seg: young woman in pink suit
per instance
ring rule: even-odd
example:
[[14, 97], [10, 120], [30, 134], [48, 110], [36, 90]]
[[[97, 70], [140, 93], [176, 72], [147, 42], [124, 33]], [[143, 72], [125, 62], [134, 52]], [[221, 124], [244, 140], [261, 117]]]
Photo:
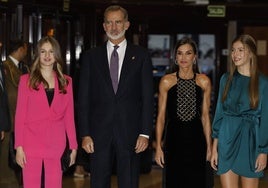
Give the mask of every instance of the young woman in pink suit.
[[71, 160], [70, 165], [74, 164], [77, 151], [77, 145], [74, 118], [73, 93], [72, 88], [72, 79], [68, 76], [62, 73], [63, 60], [61, 56], [60, 47], [57, 41], [52, 37], [47, 36], [38, 41], [36, 52], [36, 58], [32, 65], [30, 73], [20, 77], [15, 122], [15, 136], [16, 160], [23, 170], [23, 180], [24, 188], [37, 188], [41, 186], [41, 179], [42, 165], [44, 165], [45, 181], [44, 180], [45, 188], [62, 188], [62, 172], [60, 159], [66, 146], [66, 135], [67, 135], [69, 146], [72, 151], [70, 155]]

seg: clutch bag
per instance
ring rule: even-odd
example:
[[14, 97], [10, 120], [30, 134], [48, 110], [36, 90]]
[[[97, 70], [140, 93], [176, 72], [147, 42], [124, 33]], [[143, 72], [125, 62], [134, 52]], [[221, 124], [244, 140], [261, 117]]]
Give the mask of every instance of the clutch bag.
[[61, 158], [61, 167], [63, 172], [65, 172], [69, 169], [70, 165], [70, 159], [71, 161], [70, 155], [72, 151], [71, 150], [66, 148]]

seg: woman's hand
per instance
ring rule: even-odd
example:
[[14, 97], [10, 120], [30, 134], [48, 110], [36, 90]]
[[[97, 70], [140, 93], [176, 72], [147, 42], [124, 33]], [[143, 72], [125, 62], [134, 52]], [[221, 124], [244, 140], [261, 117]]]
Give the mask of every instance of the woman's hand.
[[26, 157], [24, 152], [22, 146], [20, 146], [16, 148], [16, 161], [18, 165], [22, 168], [24, 168], [24, 167], [26, 163]]
[[210, 148], [207, 149], [206, 160], [209, 161], [211, 160], [212, 153]]
[[77, 150], [76, 149], [72, 149], [72, 151], [70, 155], [70, 165], [68, 166], [73, 166], [71, 165], [75, 164], [77, 154]]
[[164, 160], [164, 155], [163, 151], [161, 147], [157, 147], [156, 149], [155, 158], [156, 163], [162, 168], [164, 168], [165, 161]]
[[266, 168], [267, 162], [267, 154], [263, 153], [260, 153], [257, 158], [256, 161], [255, 166], [255, 170], [256, 168], [255, 172], [259, 172], [264, 170]]
[[210, 159], [211, 167], [215, 170], [217, 170], [218, 162], [218, 152], [216, 151], [217, 152], [212, 152], [211, 161]]
[[212, 151], [210, 163], [211, 163], [211, 167], [215, 170], [219, 169], [217, 168], [218, 166], [218, 152], [217, 148], [218, 144], [218, 139], [214, 139], [213, 142]]

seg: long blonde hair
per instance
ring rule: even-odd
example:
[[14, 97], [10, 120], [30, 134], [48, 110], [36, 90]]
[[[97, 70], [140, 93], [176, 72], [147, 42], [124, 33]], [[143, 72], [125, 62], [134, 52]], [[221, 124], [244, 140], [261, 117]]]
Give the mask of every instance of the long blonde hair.
[[[237, 37], [233, 40], [232, 45], [236, 42], [240, 41], [250, 52], [252, 56], [250, 60], [250, 79], [249, 88], [248, 92], [249, 92], [250, 103], [250, 107], [253, 109], [257, 108], [259, 100], [259, 89], [258, 91], [259, 85], [259, 71], [257, 61], [257, 49], [255, 39], [251, 36], [247, 34], [244, 34]], [[234, 73], [236, 72], [237, 68], [234, 63], [235, 62], [231, 62], [230, 67], [229, 75], [227, 79], [227, 82], [225, 86], [222, 98], [222, 102], [226, 100], [227, 96], [233, 77]]]
[[57, 76], [59, 84], [59, 87], [60, 93], [66, 93], [66, 89], [65, 89], [68, 84], [68, 81], [65, 77], [63, 73], [63, 68], [64, 63], [61, 55], [61, 51], [60, 46], [58, 42], [55, 38], [48, 36], [46, 36], [41, 39], [38, 42], [35, 53], [36, 56], [34, 61], [31, 67], [30, 74], [29, 84], [30, 88], [37, 90], [40, 83], [43, 83], [46, 88], [50, 87], [49, 86], [47, 82], [43, 77], [40, 70], [41, 69], [40, 60], [40, 53], [41, 48], [44, 43], [49, 43], [52, 45], [53, 51], [54, 52], [55, 62], [53, 66], [53, 70], [54, 70]]

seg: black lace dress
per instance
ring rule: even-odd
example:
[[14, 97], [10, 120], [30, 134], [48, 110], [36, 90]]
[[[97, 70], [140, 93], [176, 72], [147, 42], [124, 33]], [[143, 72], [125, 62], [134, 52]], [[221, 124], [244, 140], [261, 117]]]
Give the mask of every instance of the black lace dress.
[[201, 120], [201, 110], [203, 94], [202, 89], [196, 85], [195, 76], [191, 79], [185, 80], [178, 77], [177, 74], [177, 84], [170, 88], [168, 92], [167, 109], [167, 122], [165, 140], [165, 176], [164, 183], [166, 188], [194, 188], [198, 186], [198, 188], [205, 188], [206, 180], [206, 143]]

